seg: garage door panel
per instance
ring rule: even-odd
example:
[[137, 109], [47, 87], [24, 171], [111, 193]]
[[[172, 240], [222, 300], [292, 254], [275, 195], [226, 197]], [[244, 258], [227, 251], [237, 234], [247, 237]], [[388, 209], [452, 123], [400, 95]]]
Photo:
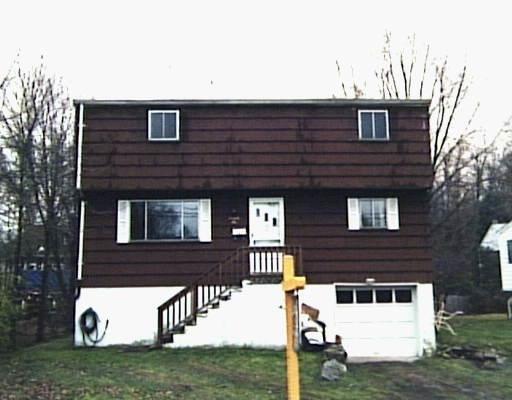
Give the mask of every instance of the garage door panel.
[[396, 338], [415, 338], [416, 334], [415, 325], [410, 322], [391, 322], [370, 322], [350, 323], [336, 324], [336, 334], [339, 334], [343, 338]]
[[344, 339], [343, 344], [348, 354], [349, 358], [354, 356], [361, 357], [409, 357], [417, 355], [417, 341], [414, 339], [387, 339], [377, 340], [373, 338], [369, 339]]
[[359, 305], [337, 306], [335, 319], [337, 323], [352, 322], [370, 322], [393, 321], [399, 322], [404, 321], [412, 322], [415, 320], [414, 315], [414, 307], [411, 305], [405, 306], [401, 306], [394, 304], [384, 305], [373, 304], [363, 306]]

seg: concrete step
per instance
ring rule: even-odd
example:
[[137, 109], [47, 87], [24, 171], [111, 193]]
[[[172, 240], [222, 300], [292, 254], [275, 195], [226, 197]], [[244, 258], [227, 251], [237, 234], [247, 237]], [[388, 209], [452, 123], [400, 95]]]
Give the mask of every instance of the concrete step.
[[180, 324], [169, 331], [170, 334], [181, 334], [185, 333], [185, 326], [184, 324]]
[[225, 293], [227, 294], [224, 294], [218, 297], [222, 301], [226, 301], [230, 300], [231, 297], [230, 293]]

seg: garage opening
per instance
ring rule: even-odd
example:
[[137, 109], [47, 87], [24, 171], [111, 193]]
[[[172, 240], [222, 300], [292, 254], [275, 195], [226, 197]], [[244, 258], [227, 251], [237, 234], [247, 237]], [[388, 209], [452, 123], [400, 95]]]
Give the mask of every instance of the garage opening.
[[349, 355], [357, 357], [376, 357], [391, 358], [414, 357], [419, 355], [418, 343], [416, 295], [416, 288], [412, 286], [336, 286], [335, 331], [343, 337], [343, 343]]

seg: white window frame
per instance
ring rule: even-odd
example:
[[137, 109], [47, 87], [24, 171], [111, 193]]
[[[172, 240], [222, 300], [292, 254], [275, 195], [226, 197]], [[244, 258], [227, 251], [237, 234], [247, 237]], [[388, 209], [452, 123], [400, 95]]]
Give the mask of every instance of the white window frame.
[[[186, 198], [182, 199], [141, 199], [119, 200], [118, 203], [118, 222], [117, 220], [118, 234], [117, 243], [133, 243], [168, 242], [175, 242], [179, 243], [186, 242], [211, 242], [212, 238], [211, 229], [212, 231], [211, 203], [211, 199], [191, 199]], [[182, 221], [181, 234], [182, 238], [178, 239], [147, 239], [148, 218], [147, 213], [147, 204], [152, 202], [181, 202]], [[198, 206], [198, 213], [197, 217], [198, 229], [198, 238], [183, 238], [184, 234], [183, 231], [184, 227], [183, 222], [183, 202], [196, 202]], [[131, 203], [144, 203], [144, 239], [132, 239], [131, 234]], [[124, 215], [125, 220], [122, 234], [119, 231], [120, 227], [119, 225], [121, 217], [120, 212], [120, 203], [126, 204], [127, 210]]]
[[[387, 306], [413, 304], [417, 302], [416, 294], [418, 289], [418, 285], [409, 283], [381, 283], [369, 285], [368, 284], [348, 283], [334, 283], [334, 298], [336, 306], [366, 306], [374, 304], [374, 305]], [[372, 290], [372, 303], [357, 303], [356, 290]], [[337, 290], [352, 291], [352, 303], [338, 303], [337, 298]], [[391, 290], [392, 294], [391, 302], [377, 302], [376, 290]], [[396, 290], [411, 290], [411, 302], [398, 302], [396, 298]]]
[[[176, 109], [174, 110], [148, 110], [148, 133], [147, 133], [149, 141], [168, 141], [175, 142], [180, 140], [180, 111]], [[160, 138], [155, 138], [151, 137], [151, 118], [152, 114], [174, 114], [176, 119], [176, 138], [168, 138], [164, 137]], [[163, 130], [166, 126], [162, 123]]]
[[[149, 200], [130, 200], [130, 204], [139, 202], [140, 203], [144, 203], [144, 239], [131, 239], [131, 229], [129, 233], [130, 237], [130, 242], [186, 242], [190, 241], [194, 242], [199, 241], [199, 235], [200, 203], [199, 199], [153, 199]], [[181, 205], [181, 238], [172, 239], [168, 238], [164, 239], [148, 239], [148, 203], [160, 203], [164, 202], [172, 202]], [[184, 202], [196, 202], [198, 209], [197, 219], [198, 227], [198, 237], [185, 239], [184, 236]], [[130, 213], [130, 225], [131, 223], [131, 215]]]
[[[389, 141], [389, 114], [388, 110], [384, 109], [359, 109], [358, 112], [358, 128], [359, 140], [364, 141]], [[386, 138], [375, 138], [375, 113], [385, 113], [386, 129]], [[372, 113], [372, 138], [362, 138], [362, 113]]]
[[[360, 229], [378, 230], [388, 229], [389, 223], [388, 224], [387, 210], [388, 206], [387, 205], [387, 199], [380, 197], [367, 197], [363, 198], [358, 198], [359, 204], [359, 219], [360, 219], [359, 223]], [[372, 210], [372, 226], [363, 226], [363, 214], [361, 204], [362, 201], [370, 201]], [[375, 201], [383, 202], [384, 206], [384, 212], [385, 224], [382, 226], [374, 226], [375, 220], [375, 210], [374, 203]]]
[[[399, 201], [399, 197], [347, 197], [347, 226], [350, 231], [369, 230], [388, 230], [392, 231], [400, 229]], [[362, 227], [362, 210], [360, 204], [361, 200], [384, 200], [385, 202], [386, 225], [383, 227]]]

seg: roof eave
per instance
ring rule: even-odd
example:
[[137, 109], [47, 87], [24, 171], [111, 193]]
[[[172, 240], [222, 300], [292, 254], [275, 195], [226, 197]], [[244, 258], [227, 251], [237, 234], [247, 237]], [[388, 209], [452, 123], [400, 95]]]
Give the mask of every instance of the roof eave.
[[213, 106], [217, 105], [222, 106], [241, 106], [246, 105], [263, 106], [267, 105], [276, 106], [344, 106], [369, 107], [388, 106], [429, 107], [431, 99], [364, 99], [162, 99], [140, 100], [109, 100], [87, 99], [74, 99], [74, 105], [78, 104], [103, 106]]

